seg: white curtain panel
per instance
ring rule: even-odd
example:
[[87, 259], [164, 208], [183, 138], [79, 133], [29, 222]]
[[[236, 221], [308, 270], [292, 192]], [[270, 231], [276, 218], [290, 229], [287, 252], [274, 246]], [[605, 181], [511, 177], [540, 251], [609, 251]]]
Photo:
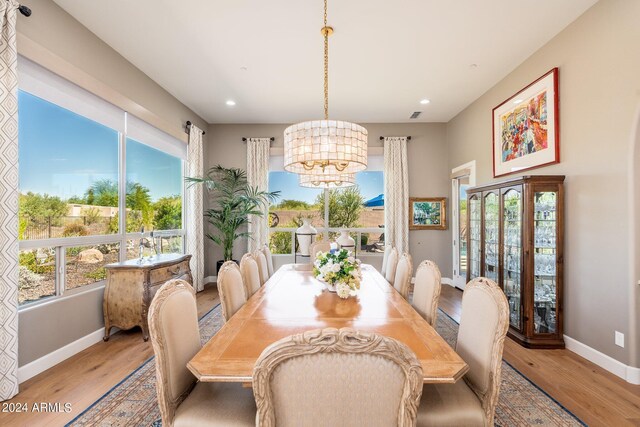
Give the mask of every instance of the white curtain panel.
[[409, 248], [409, 220], [408, 216], [409, 200], [407, 152], [407, 137], [386, 137], [384, 141], [384, 175], [385, 199], [384, 203], [385, 209], [385, 242], [396, 247], [399, 253], [408, 252]]
[[0, 400], [8, 400], [18, 393], [18, 281], [19, 276], [18, 263], [18, 112], [17, 87], [16, 15], [19, 4], [13, 0], [0, 1], [1, 38], [0, 45]]
[[[194, 289], [198, 292], [203, 290], [204, 286], [204, 239], [203, 216], [204, 211], [203, 202], [204, 185], [193, 185], [187, 186], [186, 195], [186, 245], [185, 252], [192, 255], [190, 265], [192, 273]], [[204, 175], [203, 158], [203, 131], [192, 124], [190, 127], [187, 155], [186, 176], [191, 177], [200, 177]]]
[[[259, 191], [268, 191], [269, 163], [270, 138], [247, 138], [247, 177], [249, 185], [253, 187], [257, 187]], [[252, 252], [266, 244], [268, 240], [268, 206], [263, 206], [263, 216], [251, 215], [249, 219], [249, 225], [248, 229], [250, 236], [248, 243], [248, 251]]]

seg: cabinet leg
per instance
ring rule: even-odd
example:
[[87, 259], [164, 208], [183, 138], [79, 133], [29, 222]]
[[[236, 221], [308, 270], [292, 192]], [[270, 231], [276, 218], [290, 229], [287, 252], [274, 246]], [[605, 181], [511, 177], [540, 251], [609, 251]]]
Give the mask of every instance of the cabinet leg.
[[105, 333], [103, 339], [104, 342], [107, 342], [109, 340], [110, 336], [110, 332], [111, 326], [107, 325], [105, 325]]

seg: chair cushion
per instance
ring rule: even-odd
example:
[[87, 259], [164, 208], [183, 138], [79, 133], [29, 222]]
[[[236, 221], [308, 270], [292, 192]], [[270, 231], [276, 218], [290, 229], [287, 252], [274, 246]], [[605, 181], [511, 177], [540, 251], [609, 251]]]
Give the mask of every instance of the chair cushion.
[[240, 384], [232, 383], [209, 383], [199, 382], [177, 409], [174, 418], [174, 427], [223, 426], [254, 426], [256, 418], [256, 407], [252, 389], [244, 387]]
[[424, 385], [417, 416], [417, 426], [437, 426], [442, 427], [453, 426], [457, 427], [466, 426], [485, 426], [485, 415], [480, 401], [476, 395], [467, 385], [465, 381], [461, 379], [456, 384], [428, 384]]

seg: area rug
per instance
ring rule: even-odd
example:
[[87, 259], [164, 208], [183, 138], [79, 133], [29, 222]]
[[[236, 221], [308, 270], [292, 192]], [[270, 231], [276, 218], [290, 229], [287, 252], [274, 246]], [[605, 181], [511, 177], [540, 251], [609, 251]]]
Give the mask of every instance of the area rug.
[[[152, 357], [74, 419], [66, 426], [161, 426], [160, 415], [156, 400], [154, 359]], [[496, 409], [495, 424], [499, 426], [579, 426], [585, 424], [525, 377], [508, 363], [503, 361], [502, 378], [499, 401]], [[202, 343], [206, 342], [219, 330], [223, 323], [219, 304], [199, 320]], [[457, 336], [458, 324], [441, 310], [438, 317], [437, 332], [453, 347]]]

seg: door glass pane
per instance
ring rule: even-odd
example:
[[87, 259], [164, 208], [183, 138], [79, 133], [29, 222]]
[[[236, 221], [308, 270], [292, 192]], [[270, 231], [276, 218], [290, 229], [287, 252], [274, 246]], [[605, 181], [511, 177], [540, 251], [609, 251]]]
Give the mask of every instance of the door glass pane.
[[481, 224], [481, 206], [480, 199], [476, 196], [472, 196], [469, 200], [469, 222], [470, 220], [469, 229], [469, 260], [470, 276], [472, 279], [480, 276], [480, 246]]
[[484, 203], [484, 219], [485, 227], [484, 231], [485, 249], [484, 259], [485, 263], [485, 269], [484, 276], [494, 281], [498, 281], [498, 243], [499, 209], [498, 194], [491, 193], [485, 196]]
[[522, 191], [510, 190], [504, 194], [503, 222], [504, 226], [503, 243], [503, 288], [509, 302], [510, 310], [510, 324], [521, 330], [521, 269], [522, 249], [521, 245], [522, 215]]
[[19, 305], [26, 303], [36, 301], [56, 294], [56, 280], [55, 276], [56, 266], [56, 257], [55, 248], [51, 247], [46, 247], [37, 249], [21, 250], [19, 253]]
[[97, 245], [74, 247], [69, 247], [65, 248], [66, 263], [65, 276], [65, 290], [73, 289], [101, 281], [106, 279], [106, 272], [105, 265], [119, 261], [119, 243], [110, 243]]
[[467, 232], [468, 228], [467, 221], [467, 198], [466, 189], [469, 188], [469, 177], [463, 177], [458, 179], [458, 186], [459, 190], [458, 195], [458, 216], [459, 220], [458, 222], [459, 230], [458, 228], [459, 265], [458, 267], [460, 276], [466, 276], [467, 266], [467, 254], [468, 250], [467, 245]]
[[557, 206], [557, 192], [536, 192], [534, 198], [534, 310], [534, 333], [554, 333], [556, 329], [556, 279], [556, 266]]

